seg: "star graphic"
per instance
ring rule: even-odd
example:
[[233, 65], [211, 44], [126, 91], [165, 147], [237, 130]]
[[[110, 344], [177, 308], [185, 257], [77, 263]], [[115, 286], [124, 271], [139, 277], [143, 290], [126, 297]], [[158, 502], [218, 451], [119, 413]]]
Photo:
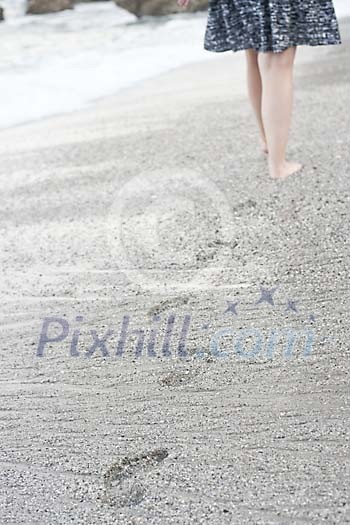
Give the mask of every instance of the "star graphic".
[[294, 312], [297, 313], [298, 313], [298, 311], [296, 305], [299, 302], [297, 301], [288, 299], [287, 306], [286, 310], [289, 311], [289, 310]]
[[266, 302], [273, 306], [274, 306], [273, 295], [277, 289], [277, 286], [271, 289], [269, 289], [265, 288], [260, 285], [260, 290], [261, 296], [259, 299], [256, 303], [256, 304], [260, 304], [261, 303]]
[[232, 313], [236, 315], [238, 315], [237, 311], [236, 310], [238, 304], [239, 304], [238, 300], [237, 302], [232, 302], [234, 301], [227, 300], [227, 308], [224, 313]]

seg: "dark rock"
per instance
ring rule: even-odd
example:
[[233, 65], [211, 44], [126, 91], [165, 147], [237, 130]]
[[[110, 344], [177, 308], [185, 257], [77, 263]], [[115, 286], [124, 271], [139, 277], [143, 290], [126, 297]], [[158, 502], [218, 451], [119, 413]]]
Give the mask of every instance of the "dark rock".
[[182, 12], [191, 12], [208, 9], [208, 0], [192, 0], [189, 6], [186, 10], [178, 5], [176, 0], [114, 0], [117, 5], [118, 6], [132, 13], [139, 17], [146, 15], [159, 16]]
[[57, 12], [68, 9], [72, 9], [74, 6], [74, 0], [29, 0], [27, 7], [27, 14], [44, 14], [52, 12]]

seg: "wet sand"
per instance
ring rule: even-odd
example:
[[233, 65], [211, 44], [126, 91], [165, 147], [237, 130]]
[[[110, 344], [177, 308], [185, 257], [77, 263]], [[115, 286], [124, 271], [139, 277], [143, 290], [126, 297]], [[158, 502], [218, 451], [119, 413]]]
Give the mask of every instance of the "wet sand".
[[[296, 107], [289, 155], [305, 163], [304, 172], [281, 183], [268, 178], [265, 159], [258, 148], [255, 126], [244, 92], [243, 56], [222, 55], [215, 60], [174, 71], [77, 112], [2, 131], [0, 143], [2, 192], [0, 197], [1, 317], [1, 380], [0, 517], [2, 523], [230, 524], [350, 523], [349, 488], [349, 286], [350, 93], [349, 44], [340, 47], [300, 50], [296, 72]], [[273, 331], [285, 329], [313, 336], [312, 352], [305, 357], [301, 339], [289, 358], [282, 341], [271, 356], [268, 351]], [[240, 353], [236, 341], [246, 328], [252, 330], [253, 342]], [[62, 340], [38, 346], [44, 318], [52, 318], [46, 336]], [[215, 336], [226, 356], [213, 354]], [[123, 327], [133, 333], [123, 341]], [[264, 344], [253, 354], [259, 339]]]

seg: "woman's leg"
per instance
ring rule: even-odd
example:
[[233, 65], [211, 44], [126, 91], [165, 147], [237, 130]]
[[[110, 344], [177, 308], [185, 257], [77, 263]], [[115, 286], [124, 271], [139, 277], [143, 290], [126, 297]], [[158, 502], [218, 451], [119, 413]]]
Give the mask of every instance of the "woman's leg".
[[280, 53], [267, 52], [258, 54], [258, 61], [262, 82], [262, 115], [269, 153], [269, 165], [270, 175], [274, 178], [283, 178], [300, 170], [302, 165], [298, 163], [286, 161], [286, 152], [292, 111], [293, 99], [293, 70], [296, 48], [292, 47]]
[[261, 110], [262, 102], [262, 82], [259, 68], [257, 51], [251, 49], [246, 50], [247, 75], [248, 92], [251, 104], [253, 108], [259, 128], [262, 147], [263, 151], [267, 154], [267, 146]]

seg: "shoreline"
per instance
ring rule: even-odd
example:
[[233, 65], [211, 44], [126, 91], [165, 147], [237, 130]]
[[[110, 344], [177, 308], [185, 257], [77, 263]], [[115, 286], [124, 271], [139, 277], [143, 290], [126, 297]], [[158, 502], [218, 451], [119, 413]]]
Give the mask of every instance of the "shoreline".
[[[239, 59], [228, 52], [225, 52], [208, 59], [201, 60], [175, 67], [151, 77], [138, 81], [131, 85], [120, 89], [114, 93], [106, 96], [102, 96], [88, 102], [85, 106], [68, 111], [52, 114], [28, 121], [19, 123], [6, 127], [0, 127], [0, 134], [9, 131], [33, 126], [53, 120], [71, 116], [82, 113], [94, 111], [95, 107], [107, 105], [119, 99], [123, 100], [128, 99], [137, 98], [137, 93], [151, 87], [157, 87], [158, 84], [167, 84], [169, 78], [179, 75], [185, 78], [195, 69], [206, 71], [211, 66], [210, 62], [215, 61], [219, 63], [220, 61], [225, 62], [229, 65], [233, 62], [232, 58], [236, 60], [236, 68], [235, 75], [230, 77], [232, 79], [242, 76], [242, 72], [245, 66], [243, 52], [236, 52], [242, 56]], [[298, 61], [296, 64], [296, 69], [300, 66], [313, 60], [319, 58], [333, 47], [340, 47], [338, 46], [302, 46], [302, 49], [298, 49]], [[233, 98], [245, 95], [246, 92], [245, 87], [232, 92]], [[322, 48], [321, 54], [316, 52]], [[300, 61], [300, 54], [303, 55]]]
[[[142, 85], [159, 79], [161, 81], [163, 77], [176, 71], [188, 70], [190, 71], [192, 67], [196, 67], [202, 64], [206, 64], [211, 61], [231, 57], [235, 57], [235, 55], [242, 55], [245, 51], [232, 52], [228, 51], [219, 53], [212, 53], [206, 51], [209, 57], [198, 60], [174, 67], [170, 67], [166, 70], [150, 77], [135, 81], [127, 86], [123, 87], [112, 93], [107, 95], [102, 95], [85, 102], [83, 106], [74, 108], [75, 109], [64, 111], [60, 111], [30, 120], [19, 122], [9, 126], [0, 127], [0, 132], [24, 126], [33, 124], [50, 119], [66, 115], [70, 115], [76, 112], [80, 112], [91, 109], [95, 105], [105, 101], [108, 103], [109, 100], [119, 96], [124, 97], [129, 91], [132, 92], [136, 89], [141, 88], [142, 90]], [[298, 58], [300, 54], [302, 58], [299, 63], [313, 59], [313, 51], [322, 48], [329, 48], [333, 46], [310, 46], [305, 45], [298, 47]], [[349, 28], [350, 24], [350, 17], [345, 17], [340, 19], [340, 26], [343, 45], [350, 40]], [[317, 51], [315, 57], [317, 60]], [[238, 64], [241, 61], [237, 60]]]

